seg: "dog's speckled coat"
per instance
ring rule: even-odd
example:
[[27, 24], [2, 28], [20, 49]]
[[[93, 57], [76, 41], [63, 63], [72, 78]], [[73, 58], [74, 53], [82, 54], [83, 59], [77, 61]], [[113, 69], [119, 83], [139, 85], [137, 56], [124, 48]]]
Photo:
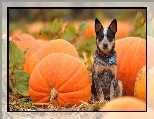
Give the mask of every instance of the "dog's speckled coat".
[[103, 28], [103, 27], [98, 19], [95, 19], [95, 23], [96, 41], [97, 49], [94, 54], [94, 61], [92, 69], [92, 99], [98, 101], [102, 100], [106, 100], [110, 101], [112, 99], [117, 97], [122, 96], [122, 83], [116, 79], [117, 71], [117, 70], [116, 51], [114, 50], [115, 44], [115, 36], [117, 29], [117, 21], [114, 19], [111, 23], [108, 28]]

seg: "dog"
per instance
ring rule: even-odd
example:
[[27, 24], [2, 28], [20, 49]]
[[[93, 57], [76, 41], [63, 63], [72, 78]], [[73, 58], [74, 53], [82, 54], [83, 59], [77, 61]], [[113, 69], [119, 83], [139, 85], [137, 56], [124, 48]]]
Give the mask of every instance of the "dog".
[[96, 40], [96, 44], [97, 48], [94, 53], [94, 60], [92, 68], [92, 83], [91, 87], [92, 91], [92, 100], [98, 101], [105, 100], [109, 101], [114, 98], [123, 96], [122, 95], [122, 87], [123, 89], [122, 83], [121, 81], [116, 79], [117, 73], [117, 63], [116, 59], [115, 42], [115, 35], [117, 31], [117, 21], [115, 18], [108, 27], [109, 28], [104, 28], [99, 20], [96, 17], [95, 22], [95, 26]]

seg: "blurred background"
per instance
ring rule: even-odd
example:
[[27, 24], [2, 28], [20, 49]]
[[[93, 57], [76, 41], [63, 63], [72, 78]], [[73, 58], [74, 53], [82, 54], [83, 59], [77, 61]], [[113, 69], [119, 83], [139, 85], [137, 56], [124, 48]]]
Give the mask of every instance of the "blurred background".
[[138, 36], [144, 38], [146, 38], [146, 9], [126, 9], [128, 8], [122, 9], [111, 9], [106, 8], [88, 9], [61, 9], [51, 9], [53, 8], [46, 9], [48, 8], [42, 9], [26, 9], [23, 8], [19, 9], [9, 9], [9, 32], [10, 36], [12, 36], [22, 32], [30, 34], [34, 36], [37, 40], [39, 39], [50, 40], [58, 38], [61, 38], [66, 40], [72, 43], [76, 48], [81, 58], [85, 60], [86, 62], [88, 58], [92, 56], [96, 46], [95, 43], [95, 33], [94, 24], [95, 18], [98, 18], [101, 22], [104, 27], [108, 27], [113, 19], [117, 19], [118, 27], [117, 29], [116, 40], [122, 38], [129, 36]]
[[128, 8], [122, 9], [103, 9], [103, 6], [102, 8], [94, 9], [67, 9], [51, 9], [53, 8], [47, 9], [10, 9], [9, 12], [9, 19], [10, 23], [15, 22], [21, 22], [30, 23], [38, 21], [38, 20], [44, 22], [49, 22], [53, 20], [55, 18], [62, 18], [67, 21], [71, 21], [78, 20], [83, 21], [81, 20], [93, 19], [96, 17], [97, 17], [101, 20], [117, 18], [119, 20], [132, 21], [135, 16], [136, 16], [137, 12], [141, 11], [143, 14], [145, 19], [146, 17], [146, 10], [144, 9], [126, 9]]

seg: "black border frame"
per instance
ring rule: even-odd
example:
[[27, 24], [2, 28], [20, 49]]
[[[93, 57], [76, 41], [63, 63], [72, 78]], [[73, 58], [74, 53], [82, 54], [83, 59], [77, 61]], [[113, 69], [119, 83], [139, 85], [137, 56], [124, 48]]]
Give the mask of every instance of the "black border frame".
[[[9, 108], [9, 9], [78, 9], [76, 8], [81, 9], [145, 9], [146, 11], [146, 81], [147, 79], [147, 7], [7, 7], [7, 42], [8, 40], [7, 45], [7, 112], [96, 112], [94, 111], [10, 111]], [[100, 112], [147, 112], [147, 80], [146, 82], [146, 111], [97, 111]]]

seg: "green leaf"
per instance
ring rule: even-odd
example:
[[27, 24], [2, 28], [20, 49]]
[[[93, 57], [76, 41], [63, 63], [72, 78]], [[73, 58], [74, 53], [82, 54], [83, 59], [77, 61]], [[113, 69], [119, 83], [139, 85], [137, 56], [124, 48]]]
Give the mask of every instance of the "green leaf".
[[39, 34], [50, 40], [57, 36], [57, 34], [61, 31], [63, 24], [63, 20], [61, 19], [54, 19], [54, 21], [49, 25], [45, 26], [41, 29], [40, 30]]
[[14, 73], [13, 77], [14, 77], [15, 82], [14, 91], [24, 96], [29, 96], [29, 81], [30, 75], [27, 73], [21, 70], [16, 70]]
[[62, 39], [70, 41], [74, 39], [76, 35], [76, 31], [74, 26], [73, 23], [68, 23], [65, 28], [64, 33], [61, 34], [61, 37]]
[[88, 23], [84, 21], [80, 23], [79, 26], [78, 30], [80, 34], [81, 33], [85, 31], [84, 30], [88, 27]]
[[22, 69], [22, 64], [24, 63], [25, 59], [25, 52], [26, 54], [25, 50], [23, 51], [18, 48], [16, 44], [12, 41], [10, 41], [9, 46], [9, 68], [12, 70], [18, 69]]
[[144, 26], [145, 24], [145, 20], [142, 13], [140, 12], [138, 12], [134, 21], [133, 29], [132, 30], [129, 35], [130, 36], [142, 37], [142, 38], [146, 39], [146, 27]]

